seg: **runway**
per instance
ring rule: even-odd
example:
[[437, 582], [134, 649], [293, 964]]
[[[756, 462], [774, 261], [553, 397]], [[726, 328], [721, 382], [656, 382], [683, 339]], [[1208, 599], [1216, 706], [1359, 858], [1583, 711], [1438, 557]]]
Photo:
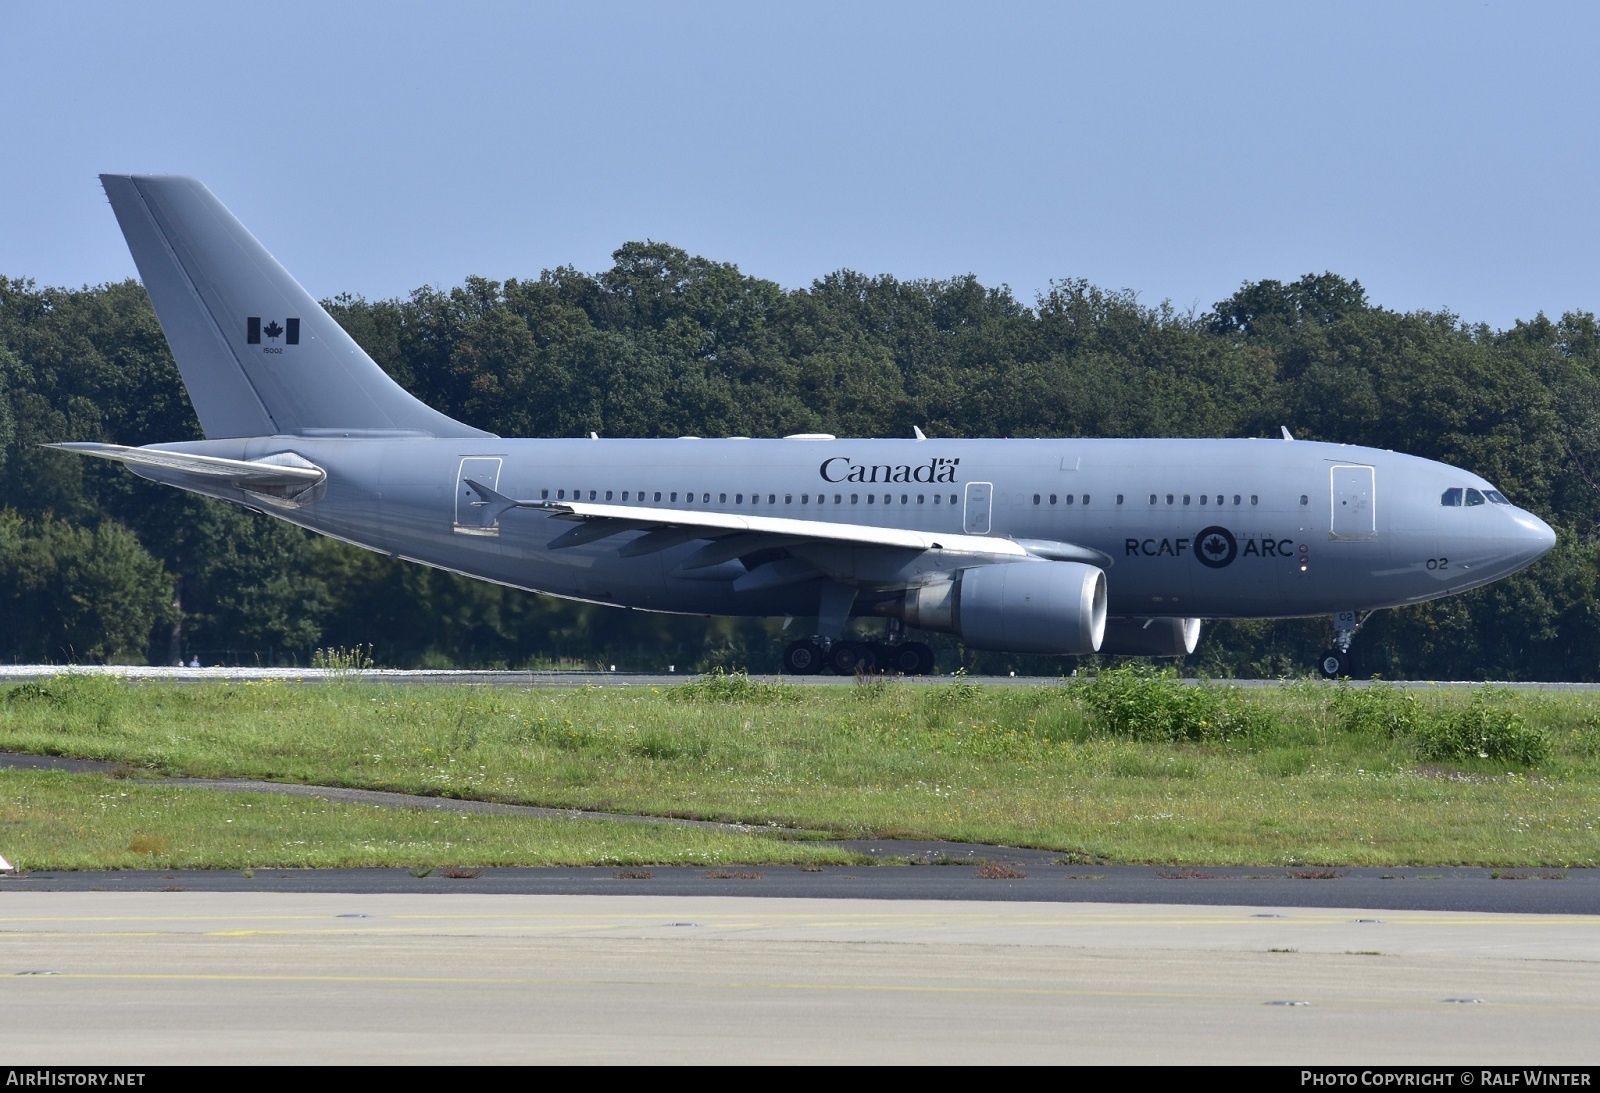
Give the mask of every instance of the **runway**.
[[[670, 686], [700, 678], [693, 672], [654, 672], [502, 670], [457, 670], [276, 668], [128, 666], [120, 665], [0, 665], [0, 684], [34, 681], [70, 674], [187, 684], [209, 683], [278, 682], [297, 686], [356, 681], [401, 686], [427, 685], [475, 686], [513, 688], [651, 687]], [[1402, 688], [1474, 688], [1489, 685], [1527, 691], [1580, 692], [1600, 691], [1600, 683], [1406, 680], [1383, 681]], [[1063, 683], [1064, 676], [963, 676], [964, 681], [985, 686], [1048, 686]], [[780, 681], [801, 686], [848, 686], [857, 682], [853, 676], [751, 675], [751, 680]], [[1267, 679], [1185, 679], [1186, 684], [1206, 683], [1244, 687], [1276, 687], [1299, 680]], [[950, 683], [952, 674], [893, 678], [896, 685], [937, 686]], [[1370, 680], [1349, 680], [1345, 685], [1366, 687]]]
[[0, 1019], [9, 1064], [707, 1062], [1029, 1063], [1538, 1064], [1600, 1063], [1599, 918], [1280, 908], [626, 896], [22, 892], [0, 889]]

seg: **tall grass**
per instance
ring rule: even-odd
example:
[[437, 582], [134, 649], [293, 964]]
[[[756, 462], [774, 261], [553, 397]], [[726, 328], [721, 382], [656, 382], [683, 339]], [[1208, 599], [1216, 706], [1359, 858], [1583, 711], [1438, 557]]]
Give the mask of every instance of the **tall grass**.
[[959, 679], [947, 684], [807, 687], [716, 675], [674, 687], [549, 690], [388, 686], [351, 681], [329, 688], [267, 683], [182, 686], [69, 676], [0, 692], [0, 748], [115, 760], [139, 772], [276, 779], [559, 806], [771, 824], [853, 835], [916, 835], [1047, 847], [1096, 859], [1177, 862], [1240, 862], [1587, 864], [1600, 859], [1600, 697], [1485, 691], [1362, 689], [1308, 682], [1261, 689], [1198, 688], [1161, 675], [1107, 672], [1092, 680], [1043, 687], [987, 688]]

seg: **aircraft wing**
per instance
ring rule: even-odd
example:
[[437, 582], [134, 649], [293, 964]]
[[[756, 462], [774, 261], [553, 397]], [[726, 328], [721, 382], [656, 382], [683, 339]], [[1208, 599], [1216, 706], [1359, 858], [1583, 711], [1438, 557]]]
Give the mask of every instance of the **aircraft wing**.
[[986, 562], [1040, 558], [1109, 566], [1113, 560], [1101, 551], [1057, 541], [1025, 540], [807, 519], [581, 502], [514, 501], [471, 479], [464, 483], [481, 497], [479, 518], [485, 528], [513, 507], [537, 509], [581, 525], [551, 541], [552, 549], [593, 542], [634, 529], [651, 532], [622, 548], [623, 554], [636, 555], [699, 539], [729, 540], [733, 547], [719, 550], [715, 542], [687, 561], [684, 568], [693, 569], [772, 547], [784, 547], [806, 543], [827, 543], [973, 556]]
[[140, 468], [177, 473], [218, 485], [232, 485], [244, 489], [307, 489], [325, 481], [326, 471], [291, 453], [283, 453], [258, 460], [238, 460], [156, 449], [87, 442], [46, 444], [43, 446], [123, 463], [136, 470]]

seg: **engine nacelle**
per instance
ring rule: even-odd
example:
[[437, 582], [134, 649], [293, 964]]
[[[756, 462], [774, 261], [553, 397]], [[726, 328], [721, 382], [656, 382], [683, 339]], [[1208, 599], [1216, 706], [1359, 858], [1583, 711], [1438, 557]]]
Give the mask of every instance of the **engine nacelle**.
[[902, 597], [881, 607], [884, 613], [903, 619], [911, 627], [954, 633], [972, 648], [1011, 652], [1080, 655], [1099, 650], [1106, 625], [1107, 596], [1105, 575], [1099, 568], [1075, 561], [1001, 563], [962, 570], [955, 578], [908, 590]]
[[1111, 655], [1161, 657], [1183, 657], [1194, 652], [1199, 639], [1202, 619], [1194, 618], [1113, 618], [1108, 620], [1099, 653]]

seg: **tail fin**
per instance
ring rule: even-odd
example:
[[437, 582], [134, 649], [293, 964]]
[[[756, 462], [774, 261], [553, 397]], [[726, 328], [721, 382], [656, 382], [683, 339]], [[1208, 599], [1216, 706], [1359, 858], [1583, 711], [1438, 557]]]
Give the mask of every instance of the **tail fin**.
[[104, 175], [100, 177], [155, 309], [207, 438], [279, 435], [417, 434], [441, 437], [492, 436], [450, 418], [419, 401], [390, 379], [200, 182], [184, 177]]

